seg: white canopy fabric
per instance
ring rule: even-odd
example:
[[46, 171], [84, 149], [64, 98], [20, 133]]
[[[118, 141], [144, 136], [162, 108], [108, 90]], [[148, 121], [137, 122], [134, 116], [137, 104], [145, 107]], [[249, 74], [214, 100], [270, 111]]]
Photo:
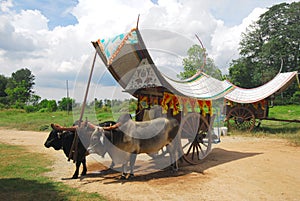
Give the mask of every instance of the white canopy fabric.
[[235, 88], [227, 94], [226, 93], [225, 98], [231, 101], [239, 103], [253, 103], [264, 99], [272, 95], [273, 94], [279, 93], [286, 89], [296, 78], [297, 76], [297, 71], [292, 72], [280, 73], [279, 73], [270, 81], [263, 85], [259, 87], [250, 89], [240, 88], [232, 84]]
[[174, 80], [164, 75], [162, 75], [167, 82], [176, 89], [177, 92], [181, 94], [188, 97], [197, 97], [197, 99], [207, 100], [210, 99], [215, 100], [213, 99], [218, 99], [224, 97], [224, 95], [234, 89], [234, 86], [229, 82], [225, 80], [226, 81], [221, 81], [210, 76], [202, 72], [199, 72], [191, 78], [187, 80], [179, 81]]

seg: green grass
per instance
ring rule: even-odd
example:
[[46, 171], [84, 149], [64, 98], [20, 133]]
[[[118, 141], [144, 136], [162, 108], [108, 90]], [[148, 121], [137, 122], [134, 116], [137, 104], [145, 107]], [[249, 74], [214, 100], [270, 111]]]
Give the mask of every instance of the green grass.
[[[300, 123], [294, 123], [284, 122], [269, 120], [263, 120], [260, 127], [255, 129], [254, 132], [248, 133], [243, 133], [238, 131], [234, 133], [230, 133], [230, 134], [237, 135], [249, 136], [262, 137], [268, 137], [286, 139], [292, 144], [296, 146], [300, 146]], [[269, 110], [269, 117], [272, 118], [282, 119], [289, 120], [300, 120], [300, 105], [288, 105], [286, 106], [275, 106]]]
[[68, 116], [67, 112], [54, 112], [50, 113], [47, 112], [43, 113], [37, 112], [31, 113], [27, 113], [23, 110], [7, 109], [9, 110], [1, 110], [0, 113], [0, 123], [1, 127], [12, 128], [14, 128], [20, 130], [31, 130], [36, 131], [45, 129], [50, 126], [51, 123], [59, 123], [59, 124], [67, 126], [72, 125], [73, 121], [73, 117], [71, 112]]
[[[44, 113], [39, 112], [31, 113], [27, 113], [22, 110], [0, 110], [0, 127], [14, 128], [20, 130], [32, 130], [36, 131], [43, 130], [50, 130], [49, 126], [52, 123], [56, 123], [60, 124], [64, 126], [71, 126], [75, 120], [79, 119], [79, 110], [69, 114], [66, 112], [58, 111], [60, 112]], [[273, 137], [286, 139], [290, 141], [294, 145], [300, 146], [300, 123], [293, 123], [281, 122], [275, 121], [263, 120], [260, 128], [249, 134], [248, 135], [259, 137], [259, 136], [266, 137]], [[290, 105], [286, 106], [275, 106], [269, 110], [269, 117], [280, 119], [286, 119], [290, 120], [295, 119], [300, 119], [300, 105]], [[84, 120], [87, 116], [87, 119], [95, 123], [102, 121], [117, 119], [117, 114], [112, 115], [112, 112], [105, 112], [93, 111], [93, 109], [86, 109], [84, 116]], [[230, 134], [237, 135], [247, 135], [238, 131]]]
[[93, 201], [106, 200], [98, 194], [81, 192], [77, 189], [69, 187], [60, 182], [55, 182], [41, 175], [44, 173], [51, 170], [48, 167], [52, 164], [45, 156], [27, 151], [27, 150], [19, 146], [15, 146], [3, 144], [0, 144], [0, 199], [9, 201], [14, 200], [30, 201], [35, 200], [51, 201], [64, 200], [73, 201], [77, 200], [84, 201]]
[[[40, 112], [26, 113], [24, 110], [8, 109], [6, 110], [0, 110], [0, 127], [12, 128], [19, 130], [29, 130], [36, 131], [47, 130], [51, 129], [50, 126], [51, 123], [55, 123], [59, 124], [63, 126], [71, 126], [75, 120], [78, 120], [80, 115], [78, 111], [73, 114], [71, 111], [69, 114], [65, 111], [51, 112]], [[113, 120], [112, 114], [110, 112], [98, 113], [95, 114], [95, 112], [86, 110], [88, 111], [84, 114], [83, 121], [87, 118], [94, 123], [99, 123], [99, 121]]]

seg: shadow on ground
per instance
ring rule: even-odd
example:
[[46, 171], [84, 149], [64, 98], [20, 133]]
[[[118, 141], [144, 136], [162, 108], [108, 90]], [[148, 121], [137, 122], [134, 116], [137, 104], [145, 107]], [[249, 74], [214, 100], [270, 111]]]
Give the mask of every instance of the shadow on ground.
[[59, 193], [56, 188], [52, 183], [44, 182], [46, 183], [40, 183], [34, 180], [27, 180], [19, 178], [3, 178], [1, 179], [0, 180], [0, 200], [5, 201], [23, 201], [44, 200], [65, 200], [65, 196]]
[[162, 158], [148, 162], [148, 164], [144, 164], [138, 160], [135, 168], [136, 172], [135, 177], [129, 180], [120, 180], [120, 168], [116, 168], [115, 170], [103, 169], [103, 166], [99, 164], [100, 169], [97, 170], [97, 164], [90, 165], [92, 173], [89, 173], [85, 176], [80, 179], [83, 180], [90, 177], [99, 177], [99, 179], [91, 181], [86, 181], [87, 183], [96, 182], [100, 179], [103, 183], [107, 184], [116, 183], [121, 183], [133, 181], [142, 181], [142, 182], [154, 179], [173, 177], [178, 177], [189, 174], [193, 172], [204, 174], [205, 170], [209, 169], [216, 166], [241, 159], [251, 157], [258, 155], [263, 153], [251, 152], [250, 154], [249, 152], [245, 153], [236, 151], [231, 151], [219, 148], [214, 148], [210, 154], [203, 160], [199, 164], [195, 165], [191, 165], [181, 160], [179, 162], [179, 172], [173, 172], [168, 168], [163, 169], [161, 170], [157, 170], [147, 174], [143, 174], [139, 173], [139, 169], [145, 166], [150, 169], [156, 169], [157, 165], [163, 160], [169, 160], [169, 158], [167, 157]]

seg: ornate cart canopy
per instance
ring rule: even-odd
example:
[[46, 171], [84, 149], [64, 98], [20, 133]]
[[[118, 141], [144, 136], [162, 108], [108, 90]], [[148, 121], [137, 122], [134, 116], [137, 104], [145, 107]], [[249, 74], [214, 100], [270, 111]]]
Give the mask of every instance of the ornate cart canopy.
[[218, 99], [228, 93], [228, 92], [235, 87], [227, 81], [221, 81], [211, 77], [201, 72], [199, 72], [195, 75], [187, 80], [179, 81], [172, 79], [160, 72], [154, 63], [144, 43], [141, 35], [138, 29], [134, 28], [128, 34], [121, 34], [109, 39], [104, 39], [92, 42], [102, 60], [115, 79], [127, 92], [135, 96], [144, 92], [147, 93], [155, 91], [162, 92], [168, 91], [176, 95], [198, 99], [209, 100]]
[[229, 93], [225, 95], [225, 98], [231, 101], [239, 103], [252, 103], [260, 101], [272, 95], [272, 94], [276, 94], [281, 92], [285, 90], [297, 77], [297, 71], [293, 72], [280, 73], [272, 79], [272, 80], [265, 84], [259, 87], [250, 89], [240, 88], [231, 84], [234, 86], [234, 90], [233, 90]]

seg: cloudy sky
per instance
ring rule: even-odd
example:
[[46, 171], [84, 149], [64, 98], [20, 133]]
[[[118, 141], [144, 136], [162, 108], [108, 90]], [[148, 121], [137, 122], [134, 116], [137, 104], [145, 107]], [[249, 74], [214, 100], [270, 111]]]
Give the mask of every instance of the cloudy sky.
[[[283, 2], [289, 2], [293, 1], [269, 0], [162, 0], [44, 0], [0, 0], [0, 74], [7, 76], [19, 69], [24, 68], [29, 68], [36, 77], [34, 91], [43, 98], [58, 100], [66, 96], [66, 80], [68, 80], [70, 95], [79, 101], [83, 96], [94, 53], [94, 49], [90, 42], [102, 38], [111, 37], [118, 34], [127, 32], [136, 25], [137, 17], [140, 13], [139, 28], [143, 34], [146, 45], [151, 49], [162, 49], [166, 52], [173, 52], [180, 54], [175, 42], [170, 46], [164, 46], [155, 42], [157, 37], [162, 34], [175, 33], [180, 36], [182, 40], [188, 40], [195, 43], [195, 33], [200, 37], [209, 55], [223, 73], [227, 73], [229, 63], [233, 59], [238, 58], [238, 45], [241, 33], [245, 31], [246, 27], [254, 21], [271, 6]], [[89, 98], [116, 98], [123, 97], [121, 90], [115, 84], [108, 73], [103, 73], [104, 66], [98, 57], [97, 59]], [[153, 61], [164, 64], [158, 56]]]

